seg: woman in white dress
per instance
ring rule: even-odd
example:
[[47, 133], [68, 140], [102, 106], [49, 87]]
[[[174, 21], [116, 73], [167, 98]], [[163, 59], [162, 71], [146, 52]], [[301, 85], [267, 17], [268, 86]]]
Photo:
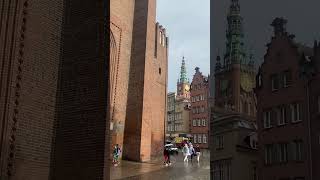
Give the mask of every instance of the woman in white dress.
[[189, 148], [187, 144], [186, 143], [182, 150], [183, 152], [184, 158], [184, 162], [188, 162], [188, 156], [190, 156]]

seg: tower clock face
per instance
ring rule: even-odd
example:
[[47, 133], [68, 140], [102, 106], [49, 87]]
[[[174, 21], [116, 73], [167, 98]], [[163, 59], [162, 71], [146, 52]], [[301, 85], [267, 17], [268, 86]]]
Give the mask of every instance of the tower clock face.
[[252, 81], [250, 76], [246, 73], [242, 73], [244, 74], [241, 74], [240, 79], [241, 83], [241, 87], [244, 91], [248, 92], [252, 91], [252, 89], [254, 85]]
[[191, 88], [187, 85], [186, 84], [185, 91], [189, 91], [190, 89]]

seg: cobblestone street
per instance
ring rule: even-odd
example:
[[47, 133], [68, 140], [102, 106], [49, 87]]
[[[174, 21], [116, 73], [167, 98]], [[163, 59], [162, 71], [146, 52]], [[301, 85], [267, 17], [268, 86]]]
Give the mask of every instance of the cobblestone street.
[[209, 151], [203, 151], [200, 160], [200, 164], [195, 161], [193, 163], [189, 162], [184, 164], [182, 155], [181, 151], [178, 156], [172, 156], [171, 159], [172, 165], [167, 167], [162, 164], [161, 162], [157, 163], [139, 163], [124, 161], [122, 161], [120, 165], [116, 167], [111, 167], [110, 172], [111, 170], [111, 179], [114, 180], [210, 180], [210, 160]]

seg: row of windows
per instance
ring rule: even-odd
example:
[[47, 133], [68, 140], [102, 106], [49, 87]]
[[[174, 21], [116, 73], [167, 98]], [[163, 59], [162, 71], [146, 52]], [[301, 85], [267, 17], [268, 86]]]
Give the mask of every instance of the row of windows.
[[271, 75], [271, 87], [272, 91], [278, 90], [280, 88], [284, 88], [289, 87], [292, 82], [292, 78], [291, 71], [287, 70], [288, 71], [285, 71], [279, 74], [275, 74]]
[[217, 149], [223, 149], [224, 147], [224, 136], [220, 135], [218, 136], [216, 136], [215, 141], [216, 150]]
[[302, 121], [302, 104], [300, 103], [293, 103], [295, 104], [286, 105], [282, 105], [278, 107], [263, 112], [263, 124], [264, 128], [269, 128], [273, 127], [276, 122], [278, 126], [284, 125], [288, 123], [289, 121], [294, 123]]
[[265, 145], [265, 164], [268, 165], [280, 163], [286, 163], [290, 160], [295, 161], [303, 161], [303, 141], [301, 140], [296, 140], [290, 143], [285, 143], [273, 144]]
[[182, 131], [183, 130], [183, 126], [181, 124], [177, 124], [175, 125], [168, 125], [167, 130], [168, 131], [172, 131], [170, 132], [177, 131]]
[[177, 120], [179, 119], [182, 119], [182, 113], [177, 113], [176, 112], [175, 117]]
[[207, 122], [206, 124], [206, 119], [193, 119], [193, 124], [192, 122], [193, 127], [200, 126], [198, 127], [205, 126], [206, 126]]
[[198, 107], [200, 106], [196, 107], [193, 107], [192, 109], [192, 113], [195, 114], [204, 113], [205, 111], [205, 107], [204, 106]]
[[253, 104], [245, 102], [246, 101], [242, 101], [240, 108], [240, 111], [243, 113], [250, 115], [254, 115], [254, 109], [255, 109]]
[[174, 121], [174, 114], [169, 114], [168, 117], [168, 121]]
[[199, 95], [191, 97], [191, 102], [193, 102], [204, 101], [205, 99], [205, 95], [201, 94], [202, 95]]
[[207, 142], [207, 135], [205, 134], [194, 134], [193, 137], [193, 143], [199, 143], [197, 144], [202, 143], [206, 144]]
[[200, 83], [198, 84], [193, 85], [193, 84], [189, 87], [191, 87], [191, 90], [197, 90], [202, 88], [204, 86]]

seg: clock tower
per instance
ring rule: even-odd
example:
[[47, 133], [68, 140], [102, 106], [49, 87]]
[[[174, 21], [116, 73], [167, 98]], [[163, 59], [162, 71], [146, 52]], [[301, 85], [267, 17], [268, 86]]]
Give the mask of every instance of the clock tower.
[[187, 75], [185, 61], [185, 57], [182, 58], [182, 63], [180, 73], [180, 79], [178, 79], [177, 84], [177, 98], [185, 98], [189, 99], [190, 97], [190, 87], [189, 78], [188, 80]]
[[243, 40], [244, 36], [243, 29], [243, 19], [240, 14], [240, 6], [238, 0], [231, 0], [231, 4], [229, 8], [229, 12], [227, 18], [228, 26], [227, 24], [226, 39], [226, 51], [222, 59], [219, 54], [216, 59], [215, 72], [215, 108], [225, 109], [236, 112], [241, 113], [254, 117], [256, 113], [255, 100], [253, 89], [255, 86], [255, 72], [253, 55], [248, 56], [244, 49], [244, 44]]

